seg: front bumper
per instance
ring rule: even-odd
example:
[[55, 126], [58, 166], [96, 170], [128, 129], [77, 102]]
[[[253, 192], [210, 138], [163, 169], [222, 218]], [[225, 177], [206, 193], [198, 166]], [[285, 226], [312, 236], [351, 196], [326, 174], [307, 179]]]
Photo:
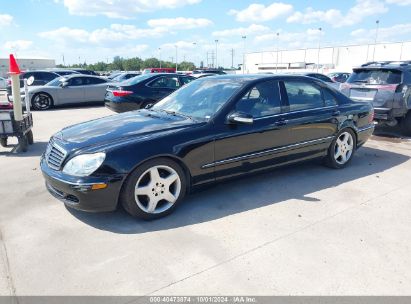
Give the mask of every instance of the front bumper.
[[[64, 174], [60, 171], [56, 171], [48, 167], [43, 156], [41, 159], [40, 166], [45, 179], [46, 187], [50, 194], [61, 201], [67, 206], [79, 210], [91, 212], [103, 212], [112, 211], [117, 208], [121, 186], [125, 176], [121, 175], [106, 177], [75, 177]], [[91, 190], [91, 186], [96, 184], [107, 184], [107, 188], [96, 190]]]

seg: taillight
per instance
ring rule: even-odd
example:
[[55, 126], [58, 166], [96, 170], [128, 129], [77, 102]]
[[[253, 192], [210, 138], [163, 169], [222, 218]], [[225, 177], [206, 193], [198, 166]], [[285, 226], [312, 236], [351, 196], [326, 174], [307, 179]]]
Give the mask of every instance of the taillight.
[[133, 94], [133, 91], [125, 91], [119, 90], [116, 90], [112, 91], [112, 94], [116, 97], [123, 97], [128, 95]]
[[373, 108], [372, 111], [370, 113], [368, 123], [371, 123], [369, 124], [373, 123], [375, 115], [374, 110]]
[[385, 91], [393, 91], [393, 92], [397, 90], [397, 86], [399, 85], [394, 84], [392, 85], [380, 85], [376, 87], [378, 90]]
[[408, 86], [404, 84], [400, 84], [396, 87], [395, 92], [397, 93], [401, 93], [405, 94], [408, 89]]

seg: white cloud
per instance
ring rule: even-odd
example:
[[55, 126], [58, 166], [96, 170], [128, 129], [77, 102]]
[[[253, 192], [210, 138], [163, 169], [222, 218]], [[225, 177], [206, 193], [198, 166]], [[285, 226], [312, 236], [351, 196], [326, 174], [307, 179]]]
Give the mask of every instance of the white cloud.
[[403, 6], [411, 5], [411, 0], [387, 0], [385, 1], [389, 4], [394, 4], [398, 5]]
[[16, 40], [14, 41], [8, 41], [4, 43], [4, 47], [5, 49], [10, 51], [17, 52], [27, 50], [32, 46], [33, 42], [28, 40]]
[[138, 28], [133, 25], [113, 24], [108, 28], [102, 28], [91, 31], [87, 31], [83, 29], [77, 29], [65, 27], [57, 28], [59, 29], [39, 33], [38, 35], [43, 38], [56, 41], [63, 44], [68, 45], [72, 43], [89, 44], [87, 43], [95, 44], [106, 45], [112, 42], [136, 40], [136, 39], [154, 37], [159, 37], [166, 33], [168, 29], [160, 28]]
[[211, 20], [203, 18], [189, 18], [179, 17], [177, 18], [170, 18], [156, 19], [152, 19], [147, 22], [150, 27], [154, 27], [154, 28], [158, 27], [172, 29], [190, 29], [210, 26], [211, 25], [213, 24]]
[[6, 27], [12, 25], [13, 21], [13, 16], [6, 14], [0, 14], [0, 28]]
[[163, 9], [172, 9], [183, 6], [195, 4], [201, 2], [201, 0], [128, 0], [63, 0], [55, 2], [59, 3], [62, 2], [71, 15], [81, 15], [90, 16], [103, 15], [112, 18], [121, 18], [125, 19], [134, 17], [135, 15], [139, 13]]
[[216, 37], [224, 37], [237, 36], [239, 37], [243, 35], [251, 35], [262, 34], [267, 32], [270, 31], [270, 28], [266, 26], [254, 24], [253, 24], [246, 28], [242, 27], [224, 30], [218, 31], [213, 32], [212, 35]]
[[[378, 41], [388, 41], [392, 39], [404, 36], [411, 34], [411, 23], [406, 23], [404, 24], [397, 24], [389, 27], [385, 27], [379, 28], [378, 35]], [[362, 29], [357, 29], [351, 32], [350, 35], [355, 38], [357, 42], [362, 43], [368, 43], [373, 40], [376, 34], [376, 29], [366, 29], [360, 28]]]
[[280, 16], [286, 15], [292, 12], [294, 6], [280, 2], [275, 2], [270, 5], [266, 6], [262, 4], [256, 4], [256, 3], [249, 5], [246, 9], [242, 10], [235, 10], [233, 9], [228, 12], [229, 15], [234, 15], [237, 21], [244, 22], [259, 22], [272, 20]]
[[350, 26], [356, 24], [360, 22], [366, 17], [381, 14], [386, 12], [389, 10], [387, 8], [381, 0], [357, 0], [356, 5], [351, 8], [345, 15], [339, 10], [334, 9], [330, 9], [326, 11], [317, 10], [317, 11], [310, 7], [307, 8], [304, 13], [300, 12], [296, 12], [287, 19], [287, 22], [291, 23], [295, 22], [296, 23], [308, 24], [322, 22], [328, 23], [335, 27]]

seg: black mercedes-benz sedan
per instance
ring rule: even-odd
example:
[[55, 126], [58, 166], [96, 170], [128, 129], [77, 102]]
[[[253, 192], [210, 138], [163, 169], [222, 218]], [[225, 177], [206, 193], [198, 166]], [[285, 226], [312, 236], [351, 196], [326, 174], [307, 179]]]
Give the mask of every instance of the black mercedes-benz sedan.
[[343, 168], [349, 164], [357, 148], [364, 144], [373, 132], [373, 109], [370, 103], [355, 102], [317, 79], [300, 76], [238, 75], [227, 75], [205, 78], [194, 81], [165, 98], [150, 108], [115, 115], [68, 127], [53, 135], [41, 160], [41, 167], [49, 192], [70, 207], [87, 211], [112, 211], [121, 203], [131, 215], [147, 220], [161, 217], [173, 211], [187, 193], [198, 187], [230, 178], [301, 161], [320, 158], [331, 168]]
[[170, 73], [152, 73], [150, 74], [145, 74], [131, 78], [128, 80], [108, 86], [105, 98], [105, 106], [115, 112], [123, 112], [140, 109], [146, 107], [147, 105], [154, 104], [160, 100], [196, 78], [182, 74]]

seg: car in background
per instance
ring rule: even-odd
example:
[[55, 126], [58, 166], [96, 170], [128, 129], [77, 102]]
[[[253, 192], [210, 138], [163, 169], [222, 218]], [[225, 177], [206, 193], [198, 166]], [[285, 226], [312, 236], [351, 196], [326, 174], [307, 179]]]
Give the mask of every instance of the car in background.
[[[76, 104], [96, 102], [104, 102], [104, 98], [108, 83], [107, 79], [95, 76], [78, 74], [72, 74], [74, 75], [62, 76], [55, 79], [43, 86], [33, 86], [29, 88], [30, 104], [32, 109], [37, 110], [47, 110], [56, 106], [71, 104]], [[21, 92], [23, 102], [24, 100], [24, 89]]]
[[324, 82], [328, 85], [338, 90], [340, 85], [332, 80], [332, 79], [325, 75], [320, 73], [308, 72], [304, 72], [306, 73], [299, 73], [295, 75], [300, 75], [314, 78], [320, 80]]
[[[28, 71], [24, 72], [19, 75], [20, 83], [20, 88], [24, 88], [24, 79], [28, 79], [28, 86], [42, 86], [59, 77], [72, 74], [78, 74], [77, 72], [70, 70], [64, 70], [56, 69], [52, 71], [50, 70], [40, 70]], [[12, 93], [11, 85], [11, 81], [10, 77], [7, 81], [7, 96], [10, 102], [10, 97]]]
[[117, 72], [113, 72], [109, 74], [106, 78], [110, 81], [114, 78], [123, 73], [124, 72], [115, 71]]
[[340, 72], [334, 72], [327, 75], [333, 82], [344, 83], [348, 79], [351, 74], [352, 73]]
[[112, 84], [108, 86], [105, 98], [105, 106], [115, 112], [124, 112], [143, 108], [150, 104], [154, 104], [181, 87], [195, 79], [194, 77], [173, 73], [148, 73], [137, 76], [118, 84]]
[[219, 75], [223, 75], [227, 74], [223, 71], [218, 69], [200, 69], [196, 70], [193, 70], [191, 74], [190, 75], [194, 77], [198, 77], [195, 75], [204, 74], [210, 74]]
[[176, 73], [176, 69], [174, 68], [146, 68], [143, 70], [143, 74], [152, 73]]
[[[231, 178], [273, 169], [280, 166], [315, 159], [322, 159], [330, 167], [340, 169], [349, 165], [357, 149], [365, 143], [374, 130], [372, 104], [355, 102], [320, 81], [310, 77], [254, 75], [225, 75], [195, 80], [162, 100], [151, 108], [109, 116], [65, 128], [52, 136], [45, 153], [41, 158], [40, 165], [49, 193], [65, 203], [68, 207], [91, 212], [114, 211], [120, 203], [128, 213], [141, 219], [152, 220], [170, 214], [188, 193], [205, 185], [219, 183]], [[357, 161], [368, 161], [363, 156]]]
[[346, 82], [341, 85], [340, 89], [342, 93], [354, 100], [365, 102], [371, 102], [375, 110], [375, 120], [379, 123], [384, 125], [393, 126], [399, 124], [405, 134], [411, 135], [411, 61], [385, 61], [381, 62], [371, 62], [364, 64], [360, 67], [353, 69], [353, 72]]
[[7, 80], [5, 78], [1, 77], [0, 78], [0, 90], [5, 90], [7, 86]]
[[92, 70], [83, 69], [79, 68], [72, 68], [74, 69], [70, 69], [81, 74], [86, 75], [99, 76], [99, 74]]
[[112, 79], [113, 82], [121, 82], [140, 75], [142, 74], [139, 72], [123, 72], [125, 73], [120, 73], [120, 74], [113, 78]]
[[198, 74], [190, 74], [190, 76], [197, 78], [197, 79], [207, 77], [214, 76], [218, 76], [218, 74], [208, 73], [202, 73]]

